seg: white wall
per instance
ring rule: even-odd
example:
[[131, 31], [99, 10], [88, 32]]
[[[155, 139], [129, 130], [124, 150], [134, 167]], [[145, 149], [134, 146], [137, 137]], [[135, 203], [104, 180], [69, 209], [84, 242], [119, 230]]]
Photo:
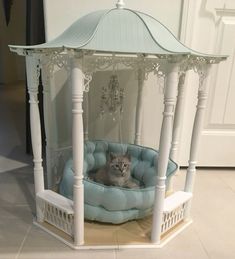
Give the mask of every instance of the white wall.
[[[91, 0], [83, 1], [73, 0], [69, 0], [69, 6], [67, 0], [44, 0], [44, 7], [46, 35], [47, 40], [51, 40], [57, 36], [73, 22], [83, 15], [99, 9], [107, 9], [115, 7], [115, 1], [105, 0], [95, 2]], [[145, 90], [143, 132], [143, 136], [142, 140], [143, 144], [154, 148], [158, 147], [158, 143], [163, 109], [162, 101], [163, 97], [158, 85], [157, 80], [152, 74], [150, 74], [144, 90]], [[117, 140], [118, 136], [118, 122], [107, 116], [104, 120], [99, 119], [99, 111], [101, 92], [101, 88], [109, 83], [109, 77], [110, 73], [107, 72], [94, 75], [89, 97], [91, 105], [90, 110], [90, 138], [97, 139], [103, 138], [108, 139]], [[125, 7], [148, 13], [162, 22], [178, 37], [180, 28], [181, 4], [182, 0], [154, 0], [142, 1], [128, 0]], [[133, 142], [136, 103], [137, 93], [137, 82], [132, 72], [122, 71], [118, 73], [120, 85], [125, 88], [126, 96], [122, 123], [123, 139], [126, 142]], [[65, 125], [64, 121], [70, 123], [67, 116], [64, 112], [60, 112], [57, 118], [57, 123], [58, 135], [61, 143], [67, 143], [62, 134], [70, 134], [70, 126]], [[64, 108], [72, 100], [61, 100], [64, 92], [64, 87], [68, 87], [64, 82], [65, 80], [60, 80], [56, 79], [57, 94], [54, 96], [55, 106]], [[64, 83], [59, 84], [62, 81]]]
[[[109, 9], [115, 7], [116, 1], [104, 0], [95, 1], [91, 0], [84, 1], [74, 0], [44, 0], [45, 27], [47, 40], [51, 40], [57, 36], [66, 29], [69, 25], [80, 17], [90, 12], [96, 11], [100, 9]], [[177, 36], [179, 35], [180, 21], [181, 10], [182, 0], [163, 0], [150, 0], [142, 1], [130, 0], [126, 0], [126, 7], [134, 10], [141, 11], [147, 13], [151, 15], [160, 21], [164, 24]]]

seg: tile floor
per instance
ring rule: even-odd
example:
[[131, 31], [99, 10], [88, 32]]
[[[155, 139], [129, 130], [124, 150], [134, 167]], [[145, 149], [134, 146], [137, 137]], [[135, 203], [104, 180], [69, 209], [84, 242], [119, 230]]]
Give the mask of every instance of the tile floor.
[[[0, 128], [0, 259], [15, 258], [19, 259], [70, 258], [78, 258], [82, 259], [89, 258], [115, 259], [124, 258], [136, 259], [145, 257], [147, 259], [162, 259], [166, 258], [183, 259], [235, 259], [235, 170], [198, 170], [192, 210], [192, 215], [194, 223], [162, 249], [114, 250], [82, 251], [74, 251], [43, 231], [32, 225], [32, 217], [34, 213], [34, 199], [32, 165], [30, 158], [24, 152], [24, 107], [23, 102], [24, 94], [24, 90], [22, 86], [0, 87], [0, 117], [1, 121]], [[176, 178], [176, 188], [180, 188], [184, 180], [184, 171]]]

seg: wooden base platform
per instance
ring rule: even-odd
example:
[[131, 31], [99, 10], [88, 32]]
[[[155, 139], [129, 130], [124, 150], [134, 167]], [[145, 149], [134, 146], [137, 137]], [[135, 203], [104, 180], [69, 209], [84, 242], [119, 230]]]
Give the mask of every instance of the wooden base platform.
[[49, 224], [45, 222], [41, 223], [34, 221], [35, 224], [44, 230], [74, 249], [110, 249], [133, 248], [159, 248], [163, 246], [174, 237], [178, 234], [185, 228], [192, 223], [192, 221], [182, 222], [177, 225], [170, 231], [166, 233], [162, 236], [161, 244], [155, 244], [151, 243], [150, 237], [152, 221], [152, 217], [148, 217], [141, 220], [135, 220], [119, 225], [105, 224], [94, 222], [85, 222], [85, 241], [84, 245], [76, 247], [73, 243], [73, 239], [68, 235]]

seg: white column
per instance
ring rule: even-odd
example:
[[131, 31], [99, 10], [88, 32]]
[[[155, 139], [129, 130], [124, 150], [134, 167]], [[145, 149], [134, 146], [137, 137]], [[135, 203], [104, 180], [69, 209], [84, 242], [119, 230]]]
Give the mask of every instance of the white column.
[[[194, 120], [192, 135], [190, 148], [190, 152], [189, 165], [187, 171], [186, 179], [185, 184], [185, 191], [188, 192], [193, 192], [194, 183], [195, 179], [197, 158], [197, 154], [199, 143], [199, 139], [201, 134], [202, 126], [203, 128], [204, 111], [206, 107], [208, 81], [204, 80], [201, 86], [199, 86], [198, 95], [198, 99], [196, 108], [196, 112]], [[186, 219], [189, 219], [190, 215], [191, 202], [188, 202], [186, 209], [185, 216]], [[208, 76], [211, 65], [208, 65], [206, 69], [205, 67], [205, 74], [207, 80]], [[201, 79], [199, 74], [199, 83]]]
[[79, 61], [75, 58], [72, 62], [71, 80], [72, 86], [72, 111], [73, 117], [72, 136], [73, 158], [74, 182], [73, 192], [74, 202], [74, 242], [75, 246], [82, 245], [84, 242], [84, 197], [83, 174], [83, 157], [84, 149], [83, 117], [82, 115], [83, 111], [82, 107], [83, 97], [83, 75], [81, 70], [79, 67]]
[[[179, 152], [178, 150], [179, 142], [181, 127], [183, 110], [184, 108], [183, 104], [184, 98], [184, 90], [185, 74], [186, 76], [185, 72], [182, 72], [179, 77], [178, 88], [178, 93], [177, 100], [174, 117], [173, 130], [172, 141], [171, 145], [170, 158], [177, 163], [178, 163], [178, 158]], [[176, 176], [172, 176], [168, 184], [167, 189], [168, 194], [173, 192], [173, 187], [174, 177]]]
[[160, 242], [161, 231], [165, 193], [166, 185], [165, 185], [168, 162], [172, 137], [173, 121], [174, 110], [176, 101], [177, 90], [178, 80], [178, 65], [175, 63], [170, 63], [168, 67], [168, 71], [166, 75], [166, 79], [164, 93], [164, 108], [160, 139], [159, 152], [157, 175], [157, 181], [155, 189], [155, 197], [153, 213], [153, 220], [151, 237], [151, 241], [154, 243], [159, 244]]
[[[34, 175], [35, 193], [36, 195], [40, 192], [44, 191], [44, 176], [42, 164], [42, 150], [41, 131], [41, 127], [39, 110], [38, 103], [38, 85], [39, 71], [37, 67], [38, 65], [38, 61], [35, 57], [31, 56], [26, 56], [26, 65], [27, 81], [29, 97], [30, 109], [30, 118], [31, 138], [33, 154], [34, 170]], [[37, 219], [38, 221], [42, 221], [42, 216], [38, 207], [36, 203]]]
[[31, 56], [26, 56], [26, 64], [27, 80], [29, 96], [30, 110], [30, 125], [31, 131], [32, 147], [34, 159], [33, 158], [34, 164], [34, 170], [35, 192], [36, 194], [44, 190], [44, 179], [42, 163], [42, 152], [41, 131], [41, 127], [39, 110], [38, 105], [38, 71], [37, 67], [38, 63], [38, 60]]
[[90, 92], [85, 92], [84, 97], [83, 108], [84, 106], [84, 114], [83, 118], [84, 124], [84, 139], [86, 142], [89, 138], [89, 95], [88, 97], [89, 93]]
[[143, 108], [143, 93], [145, 74], [143, 70], [139, 69], [138, 72], [138, 91], [136, 109], [135, 127], [135, 138], [134, 142], [136, 145], [140, 145], [141, 143], [141, 132], [142, 126]]

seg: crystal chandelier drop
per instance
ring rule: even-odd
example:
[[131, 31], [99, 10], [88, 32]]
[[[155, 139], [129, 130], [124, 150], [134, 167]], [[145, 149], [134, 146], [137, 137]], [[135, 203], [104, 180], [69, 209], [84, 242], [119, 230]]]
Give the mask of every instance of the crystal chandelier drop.
[[107, 87], [103, 87], [102, 89], [101, 102], [100, 109], [101, 107], [101, 115], [104, 115], [105, 111], [106, 111], [114, 117], [119, 110], [120, 114], [123, 112], [124, 91], [124, 89], [122, 88], [120, 88], [117, 75], [113, 74], [114, 75], [111, 75], [109, 83]]

